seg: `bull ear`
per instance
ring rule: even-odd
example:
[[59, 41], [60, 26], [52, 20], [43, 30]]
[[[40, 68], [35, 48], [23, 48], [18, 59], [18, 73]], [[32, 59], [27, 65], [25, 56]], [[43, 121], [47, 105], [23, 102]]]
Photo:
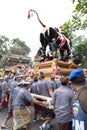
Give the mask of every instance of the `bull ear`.
[[30, 12], [28, 15], [28, 20], [30, 17]]

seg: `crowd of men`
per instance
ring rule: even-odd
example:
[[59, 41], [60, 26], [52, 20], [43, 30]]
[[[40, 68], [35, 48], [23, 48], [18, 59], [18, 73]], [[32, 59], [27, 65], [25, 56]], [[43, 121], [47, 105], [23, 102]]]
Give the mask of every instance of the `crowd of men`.
[[[15, 73], [9, 73], [0, 78], [0, 111], [3, 109], [8, 107], [8, 112], [6, 116], [1, 125], [1, 128], [8, 128], [12, 127], [8, 125], [8, 121], [11, 117], [13, 120], [13, 130], [17, 130], [20, 128], [25, 127], [26, 130], [30, 130], [30, 129], [29, 125], [31, 120], [31, 113], [29, 107], [31, 104], [33, 108], [34, 106], [34, 113], [33, 122], [39, 123], [37, 121], [40, 119], [44, 120], [43, 121], [42, 125], [37, 127], [41, 130], [50, 130], [55, 128], [52, 126], [50, 121], [55, 118], [56, 118], [58, 125], [58, 130], [87, 130], [87, 104], [86, 100], [87, 98], [87, 91], [86, 82], [83, 70], [82, 68], [78, 68], [74, 70], [73, 70], [68, 77], [63, 77], [58, 80], [55, 79], [55, 76], [51, 75], [50, 80], [46, 80], [44, 72], [39, 72], [39, 73], [38, 77], [34, 76], [33, 73], [30, 75], [28, 75], [27, 71], [23, 72], [23, 70]], [[51, 101], [49, 102], [43, 99], [33, 97], [31, 93], [51, 98]]]

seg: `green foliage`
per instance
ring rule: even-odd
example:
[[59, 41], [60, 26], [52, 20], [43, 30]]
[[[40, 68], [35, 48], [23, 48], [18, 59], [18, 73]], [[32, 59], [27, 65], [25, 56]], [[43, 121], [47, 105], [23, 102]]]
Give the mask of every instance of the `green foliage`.
[[63, 24], [63, 32], [66, 36], [71, 37], [72, 33], [77, 30], [86, 30], [87, 26], [87, 0], [72, 0], [72, 2], [76, 5], [74, 10], [72, 14], [72, 19], [70, 19], [66, 22]]
[[66, 37], [70, 37], [71, 39], [73, 29], [71, 23], [70, 19], [69, 21], [68, 21], [63, 24], [63, 28], [62, 32]]
[[12, 40], [11, 43], [12, 44], [16, 45], [17, 44], [21, 46], [27, 54], [30, 53], [31, 50], [30, 49], [25, 43], [25, 42], [20, 40], [19, 38], [16, 38]]
[[74, 53], [75, 56], [79, 54], [81, 61], [82, 66], [83, 68], [87, 68], [87, 38], [86, 38], [83, 36], [76, 37], [74, 34], [75, 31], [77, 30], [81, 31], [82, 30], [86, 30], [87, 26], [87, 0], [72, 0], [73, 4], [74, 2], [75, 4], [76, 5], [72, 15], [72, 19], [70, 19], [66, 22], [63, 24], [63, 32], [66, 36], [71, 38], [72, 42], [73, 49]]
[[2, 36], [0, 40], [0, 58], [2, 58], [2, 55], [6, 53], [8, 49], [9, 42], [9, 38], [5, 37], [7, 36]]
[[29, 54], [31, 50], [30, 49], [25, 43], [26, 42], [22, 41], [18, 38], [16, 38], [10, 41], [8, 37], [4, 36], [3, 35], [0, 39], [0, 60], [4, 54], [6, 54], [10, 47], [10, 46], [18, 44], [19, 45], [23, 48], [27, 55], [28, 54]]
[[78, 44], [75, 46], [74, 47], [74, 53], [75, 55], [79, 54], [81, 61], [81, 63], [83, 68], [87, 68], [87, 38], [82, 37], [78, 37], [77, 42], [78, 40]]

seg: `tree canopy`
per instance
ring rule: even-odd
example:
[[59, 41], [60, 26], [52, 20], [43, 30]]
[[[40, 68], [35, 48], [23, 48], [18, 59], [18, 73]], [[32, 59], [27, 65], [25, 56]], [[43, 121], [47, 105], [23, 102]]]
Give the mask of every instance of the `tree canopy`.
[[18, 38], [15, 38], [11, 40], [9, 40], [9, 38], [5, 36], [1, 36], [0, 39], [0, 58], [2, 58], [2, 54], [3, 55], [7, 53], [8, 50], [9, 52], [10, 46], [17, 45], [17, 44], [21, 46], [22, 48], [26, 53], [27, 54], [29, 54], [31, 50], [30, 47], [27, 46], [26, 43]]
[[87, 38], [86, 38], [83, 36], [75, 37], [74, 35], [73, 43], [73, 47], [74, 57], [79, 56], [79, 57], [81, 61], [81, 65], [83, 68], [87, 68]]
[[86, 30], [87, 28], [87, 1], [85, 0], [72, 0], [73, 4], [75, 4], [75, 8], [73, 12], [72, 13], [72, 18], [67, 21], [63, 24], [63, 32], [66, 36], [71, 37], [72, 37], [72, 32], [76, 31], [77, 30]]
[[[77, 3], [75, 7], [75, 10], [73, 12], [72, 18], [73, 17], [72, 21], [74, 25], [74, 26], [76, 29], [80, 29], [85, 30], [87, 26], [87, 1], [85, 0], [73, 0], [73, 3], [77, 2], [75, 3]], [[78, 25], [78, 26], [77, 27], [77, 25]]]
[[0, 39], [0, 58], [2, 58], [2, 55], [6, 53], [8, 49], [9, 43], [9, 38], [5, 36], [1, 36]]
[[18, 38], [13, 38], [15, 39], [11, 40], [11, 44], [13, 45], [17, 44], [20, 45], [27, 54], [30, 53], [31, 49], [30, 51], [30, 47], [27, 46], [24, 41], [22, 41]]

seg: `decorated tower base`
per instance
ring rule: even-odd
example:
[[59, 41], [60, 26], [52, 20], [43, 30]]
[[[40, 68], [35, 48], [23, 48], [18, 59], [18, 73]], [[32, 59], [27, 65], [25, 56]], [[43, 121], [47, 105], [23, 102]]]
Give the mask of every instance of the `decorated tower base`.
[[79, 66], [80, 65], [75, 65], [75, 64], [70, 62], [66, 62], [60, 61], [56, 59], [52, 59], [54, 60], [43, 62], [37, 63], [36, 62], [35, 67], [34, 71], [35, 69], [34, 73], [37, 77], [40, 71], [42, 71], [44, 72], [46, 79], [48, 79], [49, 80], [51, 75], [58, 76], [68, 76], [72, 70], [78, 68]]

